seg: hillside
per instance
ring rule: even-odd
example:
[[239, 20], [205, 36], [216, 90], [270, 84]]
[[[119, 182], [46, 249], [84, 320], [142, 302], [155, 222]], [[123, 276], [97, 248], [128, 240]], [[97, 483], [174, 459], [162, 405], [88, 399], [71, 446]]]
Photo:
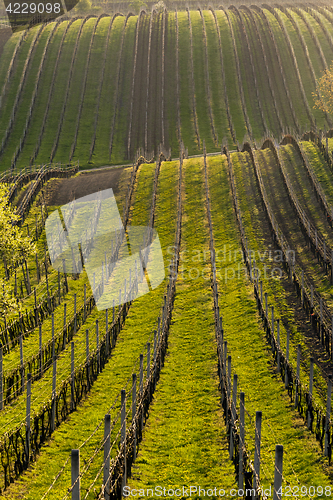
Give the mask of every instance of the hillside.
[[333, 311], [333, 119], [314, 107], [317, 80], [333, 59], [333, 7], [276, 5], [245, 6], [151, 12], [66, 18], [11, 35], [0, 56], [0, 182], [9, 188], [8, 203], [17, 208], [23, 233], [37, 245], [34, 254], [10, 263], [0, 258], [0, 280], [19, 305], [0, 316], [0, 498], [12, 500], [120, 500], [125, 497], [268, 500], [331, 498], [333, 489], [332, 443]]
[[[313, 107], [313, 95], [316, 91], [316, 81], [332, 61], [333, 48], [332, 27], [333, 14], [328, 7], [242, 7], [216, 10], [170, 11], [148, 13], [141, 11], [140, 15], [115, 15], [66, 20], [31, 29], [29, 33], [16, 33], [8, 41], [1, 56], [0, 159], [2, 169], [34, 163], [80, 161], [81, 166], [88, 167], [131, 162], [138, 148], [156, 153], [160, 143], [176, 157], [182, 140], [190, 155], [201, 152], [204, 138], [208, 152], [220, 151], [222, 142], [233, 149], [246, 138], [257, 141], [269, 134], [279, 139], [287, 130], [298, 134], [313, 127], [320, 129], [332, 127], [331, 119]], [[10, 75], [5, 74], [7, 67], [11, 67]]]

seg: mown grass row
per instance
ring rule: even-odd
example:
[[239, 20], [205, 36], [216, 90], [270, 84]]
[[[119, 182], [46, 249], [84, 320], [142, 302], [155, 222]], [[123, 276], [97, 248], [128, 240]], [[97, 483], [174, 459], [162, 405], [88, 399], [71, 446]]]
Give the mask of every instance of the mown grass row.
[[[275, 48], [262, 16], [266, 16], [274, 34], [286, 77], [289, 92], [292, 97], [294, 110], [301, 127], [309, 125], [309, 116], [315, 118], [318, 126], [323, 127], [327, 122], [323, 112], [313, 109], [314, 78], [319, 78], [325, 64], [329, 65], [331, 48], [327, 33], [322, 26], [328, 27], [328, 20], [321, 14], [323, 26], [308, 12], [281, 8], [242, 10], [232, 8], [225, 11], [216, 9], [215, 14], [219, 28], [230, 114], [237, 138], [240, 143], [246, 132], [242, 108], [245, 104], [254, 139], [260, 139], [265, 131], [259, 105], [260, 102], [268, 129], [279, 135], [280, 128], [272, 98], [272, 89], [284, 128], [297, 126], [287, 100], [280, 69], [275, 56]], [[107, 162], [120, 163], [128, 160], [126, 142], [128, 134], [136, 23], [136, 16], [114, 18], [108, 48], [97, 122], [96, 144], [89, 164], [91, 142], [94, 134], [95, 113], [89, 111], [96, 106], [100, 86], [93, 83], [100, 78], [106, 36], [111, 20], [108, 16], [99, 21], [88, 67], [87, 82], [78, 129], [77, 144], [74, 157], [81, 160], [85, 166], [100, 165]], [[219, 55], [218, 38], [213, 12], [203, 11], [207, 40], [207, 64], [204, 39], [203, 23], [199, 12], [190, 11], [193, 36], [194, 95], [192, 95], [191, 54], [188, 17], [184, 11], [177, 14], [179, 29], [180, 108], [183, 141], [193, 155], [200, 150], [195, 128], [199, 137], [206, 137], [208, 150], [216, 151], [213, 128], [220, 137], [231, 141], [223, 89], [221, 62]], [[75, 124], [78, 117], [80, 92], [90, 38], [96, 17], [85, 22], [73, 72], [70, 92], [55, 160], [67, 160], [73, 143]], [[76, 20], [68, 31], [56, 76], [53, 94], [40, 149], [36, 161], [45, 162], [49, 157], [54, 141], [54, 127], [58, 125], [66, 87], [73, 43], [82, 20]], [[18, 164], [22, 166], [30, 161], [31, 149], [35, 149], [49, 92], [52, 73], [62, 34], [68, 21], [59, 24], [49, 49], [34, 108], [32, 120]], [[166, 15], [166, 64], [164, 93], [165, 99], [165, 141], [178, 151], [178, 143], [174, 128], [176, 120], [175, 91], [175, 48], [176, 14], [171, 12]], [[31, 65], [23, 90], [18, 111], [3, 158], [6, 165], [10, 161], [22, 135], [42, 51], [48, 35], [54, 24], [50, 24], [44, 30], [31, 58]], [[27, 53], [35, 30], [31, 30], [19, 51], [16, 64], [2, 104], [0, 130], [2, 134], [7, 126]], [[151, 86], [148, 100], [147, 144], [157, 146], [161, 136], [159, 128], [148, 125], [154, 119], [161, 120], [159, 97], [161, 93], [160, 84], [155, 95]], [[151, 82], [158, 77], [158, 68], [161, 64], [162, 38], [162, 16], [153, 21], [153, 48], [157, 51], [150, 64]], [[283, 23], [289, 35], [307, 100], [305, 108], [295, 68], [291, 62], [292, 58], [278, 19]], [[233, 27], [244, 95], [242, 104], [231, 32], [226, 13], [227, 12]], [[16, 37], [9, 41], [0, 61], [2, 67], [9, 63]], [[149, 15], [144, 15], [145, 22], [140, 24], [140, 30], [148, 30]], [[319, 43], [326, 62], [321, 61], [318, 50]], [[210, 104], [205, 96], [209, 82]], [[257, 24], [264, 50], [255, 31]], [[140, 36], [141, 43], [146, 43], [146, 36]], [[244, 32], [241, 19], [246, 23]], [[266, 72], [264, 54], [268, 65]]]
[[[271, 236], [267, 219], [263, 210], [250, 159], [247, 153], [232, 154], [232, 160], [236, 181], [236, 187], [239, 199], [243, 222], [248, 240], [248, 246], [254, 253], [256, 265], [260, 272], [260, 278], [263, 282], [263, 291], [268, 293], [268, 302], [270, 307], [274, 306], [274, 317], [284, 319], [280, 321], [281, 343], [285, 351], [287, 334], [286, 328], [290, 329], [291, 333], [290, 342], [290, 359], [295, 360], [297, 356], [297, 345], [301, 343], [302, 355], [302, 379], [307, 381], [309, 377], [309, 358], [312, 354], [314, 347], [311, 343], [311, 339], [314, 335], [309, 324], [303, 322], [302, 316], [299, 311], [300, 306], [293, 290], [290, 286], [290, 278], [283, 268], [283, 262], [280, 258]], [[322, 377], [320, 368], [315, 366], [315, 377], [316, 397], [324, 404], [326, 393], [326, 382]], [[259, 156], [258, 161], [262, 164]]]
[[[244, 266], [236, 223], [229, 192], [226, 159], [220, 157], [209, 160], [209, 179], [215, 248], [220, 258], [217, 264], [217, 272], [220, 295], [220, 309], [223, 315], [224, 335], [228, 343], [228, 350], [232, 357], [232, 365], [238, 376], [239, 389], [245, 392], [246, 420], [246, 441], [252, 455], [254, 447], [254, 431], [255, 411], [261, 410], [263, 414], [261, 454], [262, 462], [260, 479], [263, 486], [267, 487], [273, 482], [274, 472], [274, 448], [277, 443], [284, 445], [284, 462], [283, 466], [284, 484], [299, 484], [329, 485], [329, 480], [327, 464], [315, 439], [307, 430], [292, 406], [282, 383], [277, 377], [271, 362], [271, 354], [266, 342], [264, 332], [259, 322], [252, 287], [243, 270]], [[244, 200], [243, 194], [239, 199]]]
[[[44, 448], [34, 467], [23, 475], [21, 479], [11, 486], [5, 494], [12, 498], [23, 490], [27, 498], [35, 499], [41, 496], [51, 483], [62, 465], [65, 461], [71, 449], [80, 445], [89, 435], [108, 410], [124, 386], [140, 353], [144, 351], [147, 340], [151, 337], [151, 333], [157, 323], [157, 316], [163, 301], [165, 281], [160, 286], [148, 294], [139, 298], [133, 303], [110, 360], [92, 388], [89, 396], [76, 412], [72, 414], [68, 422], [61, 426], [54, 434], [48, 446]], [[172, 222], [176, 217], [176, 196], [178, 164], [174, 163], [162, 164], [158, 186], [155, 224], [161, 243], [165, 260], [165, 270], [167, 273], [168, 259], [168, 250], [174, 243], [175, 226]], [[67, 467], [52, 492], [50, 498], [62, 498], [70, 484], [70, 468]], [[98, 432], [81, 451], [82, 462], [90, 457], [101, 438], [101, 432]], [[82, 492], [88, 486], [95, 475], [101, 463], [101, 455], [93, 464], [82, 484]], [[142, 214], [146, 216], [149, 209], [149, 205], [142, 209]], [[137, 219], [133, 217], [132, 223], [138, 224], [140, 217], [139, 213]]]
[[[85, 270], [77, 280], [68, 280], [69, 290], [67, 294], [63, 297], [60, 305], [55, 308], [53, 315], [53, 321], [51, 316], [45, 319], [42, 324], [42, 336], [43, 346], [52, 339], [52, 323], [53, 322], [55, 335], [58, 336], [62, 331], [64, 325], [74, 318], [74, 294], [76, 294], [76, 312], [84, 305], [84, 285], [86, 285], [86, 292], [87, 302], [92, 293], [91, 286]], [[24, 332], [23, 349], [23, 361], [26, 362], [39, 352], [39, 328], [37, 328], [26, 337], [27, 332]], [[9, 354], [5, 356], [3, 365], [5, 374], [11, 373], [13, 369], [19, 365], [20, 361], [20, 349], [18, 344]], [[147, 198], [151, 198], [152, 182], [152, 177], [148, 170], [146, 175], [141, 176], [139, 183], [141, 194], [141, 203], [147, 202]], [[124, 170], [121, 182], [121, 188], [116, 198], [119, 207], [124, 207], [127, 188], [127, 172]], [[86, 328], [90, 328], [101, 315], [95, 308], [91, 315], [83, 325], [80, 331], [77, 332], [76, 342], [80, 343], [79, 336], [83, 336]], [[102, 219], [101, 224], [108, 224], [109, 220], [103, 221]], [[140, 202], [136, 204], [140, 211]], [[58, 381], [60, 385], [61, 377], [59, 376]], [[64, 310], [66, 304], [66, 318]], [[83, 348], [84, 342], [82, 342], [81, 349]], [[15, 408], [17, 403], [13, 403]], [[27, 366], [25, 370], [27, 375]]]
[[168, 339], [168, 352], [154, 396], [154, 402], [150, 411], [148, 422], [129, 484], [130, 489], [153, 488], [157, 486], [173, 489], [198, 485], [205, 489], [217, 486], [227, 490], [235, 486], [232, 463], [228, 460], [228, 445], [219, 400], [216, 347], [214, 325], [213, 302], [210, 286], [209, 234], [207, 224], [204, 188], [203, 159], [184, 160], [183, 213], [182, 238], [175, 300], [171, 326]]
[[289, 145], [280, 147], [281, 157], [283, 160], [289, 179], [301, 205], [308, 214], [309, 217], [312, 222], [321, 233], [325, 239], [326, 243], [332, 246], [333, 240], [332, 230], [325, 216], [322, 211], [311, 184], [301, 158], [290, 144]]
[[275, 161], [271, 152], [267, 148], [257, 154], [265, 156], [266, 164], [262, 163], [265, 166], [261, 170], [268, 197], [270, 201], [273, 212], [291, 248], [295, 250], [296, 254], [296, 259], [304, 270], [311, 278], [315, 287], [325, 300], [328, 306], [332, 305], [331, 290], [331, 286], [329, 277], [325, 276], [318, 264], [315, 257], [311, 252], [297, 223], [289, 214], [294, 212], [289, 201], [288, 195], [283, 183], [281, 174], [272, 177], [272, 172], [275, 168]]

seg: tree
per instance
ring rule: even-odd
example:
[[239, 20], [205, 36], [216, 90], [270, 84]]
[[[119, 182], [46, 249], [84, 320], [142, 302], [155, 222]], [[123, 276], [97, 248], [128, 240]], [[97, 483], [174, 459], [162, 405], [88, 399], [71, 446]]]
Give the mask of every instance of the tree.
[[91, 11], [92, 5], [91, 1], [89, 0], [80, 0], [75, 7], [74, 10], [75, 13], [87, 13]]
[[133, 1], [129, 4], [129, 8], [136, 14], [139, 14], [141, 8], [146, 9], [147, 9], [147, 3], [143, 0], [131, 0]]
[[321, 109], [325, 113], [333, 114], [333, 63], [330, 68], [325, 70], [318, 82], [318, 88], [317, 93], [313, 93], [314, 101], [314, 107]]
[[[25, 259], [36, 252], [35, 244], [32, 242], [30, 237], [24, 236], [22, 230], [17, 224], [20, 218], [16, 210], [11, 207], [8, 203], [8, 188], [0, 183], [0, 258], [9, 266], [14, 265], [19, 261]], [[18, 304], [10, 289], [6, 280], [0, 277], [0, 313], [5, 313], [8, 309], [17, 308]]]

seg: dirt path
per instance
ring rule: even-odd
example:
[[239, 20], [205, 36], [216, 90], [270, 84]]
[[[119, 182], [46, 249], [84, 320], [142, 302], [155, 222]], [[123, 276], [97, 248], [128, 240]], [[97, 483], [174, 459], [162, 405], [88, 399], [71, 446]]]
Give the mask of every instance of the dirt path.
[[101, 171], [89, 171], [81, 172], [79, 176], [66, 179], [56, 179], [44, 188], [45, 197], [47, 205], [52, 206], [67, 204], [72, 198], [73, 193], [76, 199], [80, 197], [88, 195], [100, 190], [112, 188], [116, 195], [118, 191], [118, 184], [122, 173], [125, 167]]

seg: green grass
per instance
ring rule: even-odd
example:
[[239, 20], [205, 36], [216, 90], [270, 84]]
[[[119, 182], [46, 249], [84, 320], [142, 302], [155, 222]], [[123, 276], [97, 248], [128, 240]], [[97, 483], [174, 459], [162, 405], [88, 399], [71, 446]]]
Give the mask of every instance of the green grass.
[[[126, 380], [130, 376], [139, 354], [144, 348], [157, 322], [157, 315], [162, 304], [166, 281], [150, 293], [139, 298], [133, 303], [110, 360], [94, 384], [89, 396], [70, 417], [67, 422], [62, 425], [56, 430], [48, 444], [44, 446], [36, 463], [13, 485], [4, 493], [11, 498], [16, 498], [23, 493], [27, 499], [34, 500], [41, 497], [51, 483], [73, 447], [79, 446], [90, 434], [112, 404], [115, 398], [126, 384]], [[174, 163], [162, 164], [159, 183], [156, 210], [156, 228], [160, 238], [164, 256], [168, 257], [168, 250], [173, 245], [175, 225], [170, 223], [170, 217], [175, 220], [176, 210], [176, 189], [178, 164]], [[70, 483], [70, 470], [67, 466], [64, 473], [57, 482], [52, 494], [52, 498], [61, 499], [64, 495]], [[102, 436], [99, 431], [81, 451], [81, 461], [90, 457]], [[87, 475], [82, 481], [82, 492], [89, 485], [100, 466], [102, 457], [98, 456]], [[165, 271], [169, 261], [165, 257]], [[111, 419], [116, 415], [113, 410]], [[150, 206], [147, 204], [145, 214]]]
[[[39, 27], [34, 27], [27, 36], [19, 51], [16, 64], [9, 83], [7, 87], [6, 97], [3, 101], [1, 109], [0, 132], [1, 141], [6, 129], [9, 122], [10, 117], [22, 74], [25, 61], [35, 34]], [[2, 167], [2, 171], [10, 167], [4, 163]]]
[[2, 91], [3, 86], [5, 82], [7, 75], [8, 68], [13, 57], [16, 46], [22, 35], [20, 31], [11, 36], [5, 45], [2, 52], [0, 60], [0, 91]]
[[[316, 90], [314, 86], [308, 63], [307, 59], [304, 52], [298, 35], [291, 22], [285, 14], [277, 9], [276, 10], [283, 21], [287, 30], [293, 46], [299, 69], [304, 88], [310, 108], [313, 109], [314, 104], [312, 93]], [[317, 109], [314, 109], [313, 114], [317, 122], [318, 126], [323, 128], [326, 123], [326, 119], [321, 111]], [[316, 53], [316, 58], [320, 58], [319, 57]], [[303, 36], [305, 32], [302, 30]]]
[[245, 38], [245, 35], [242, 35], [242, 28], [239, 19], [234, 12], [230, 11], [229, 16], [233, 27], [239, 61], [240, 67], [241, 80], [243, 88], [245, 103], [254, 138], [261, 139], [264, 134], [264, 128], [258, 102], [257, 96], [255, 90], [253, 75], [249, 52]]
[[192, 101], [192, 88], [190, 68], [190, 36], [187, 12], [178, 12], [179, 42], [179, 67], [180, 89], [180, 111], [181, 135], [185, 146], [188, 147], [189, 154], [196, 154], [198, 151], [198, 146], [195, 134]]
[[[155, 164], [150, 165], [141, 165], [136, 185], [138, 196], [135, 197], [132, 221], [135, 225], [143, 225], [148, 223], [150, 205], [152, 197]], [[90, 349], [94, 348], [96, 343], [94, 331], [95, 322], [98, 318], [101, 335], [105, 330], [105, 313], [94, 308], [93, 312], [85, 323], [78, 331], [73, 340], [75, 344], [75, 367], [84, 363], [86, 352], [85, 341], [86, 329], [90, 329]], [[23, 417], [26, 404], [26, 397], [24, 393], [13, 404], [0, 414], [1, 433], [14, 427]], [[32, 407], [32, 413], [36, 413], [49, 398], [49, 389], [52, 384], [52, 371], [50, 368], [41, 379], [32, 385], [33, 400]], [[67, 309], [67, 321], [73, 317], [73, 294], [77, 292], [77, 311], [83, 304], [83, 284], [87, 283], [87, 299], [92, 293], [88, 281], [86, 272], [82, 272], [78, 280], [72, 280], [70, 290], [66, 297]], [[69, 345], [58, 357], [57, 364], [57, 389], [70, 375], [70, 363], [71, 349]], [[38, 352], [38, 327], [23, 343], [24, 360]], [[11, 353], [4, 358], [4, 369], [5, 373], [19, 364], [19, 345]], [[62, 330], [63, 321], [63, 303], [54, 312], [55, 334]], [[51, 339], [51, 331], [52, 320], [50, 316], [42, 323], [42, 333], [43, 343]], [[101, 213], [99, 227], [104, 230], [108, 227], [109, 221], [108, 214]], [[125, 193], [125, 186], [123, 186], [123, 196]]]
[[71, 149], [74, 137], [77, 118], [85, 70], [88, 63], [87, 58], [89, 47], [93, 32], [94, 27], [96, 23], [96, 18], [90, 18], [84, 25], [80, 38], [75, 61], [70, 85], [69, 94], [59, 139], [59, 142], [54, 161], [64, 162], [68, 161], [69, 153]]
[[176, 41], [175, 20], [175, 16], [174, 12], [168, 12], [167, 14], [165, 46], [165, 74], [164, 72], [165, 84], [164, 98], [165, 106], [164, 116], [165, 122], [165, 136], [166, 140], [170, 145], [172, 149], [172, 155], [175, 156], [179, 154], [179, 145], [177, 137], [177, 101], [176, 96], [177, 92], [176, 71]]
[[30, 64], [30, 69], [26, 78], [25, 84], [21, 95], [20, 102], [16, 115], [14, 124], [4, 153], [2, 157], [2, 160], [5, 164], [10, 165], [13, 154], [22, 137], [23, 131], [25, 127], [28, 112], [31, 101], [31, 98], [35, 88], [37, 75], [43, 52], [48, 38], [54, 26], [54, 23], [50, 23], [50, 25], [46, 26], [32, 55], [32, 58]]
[[[70, 66], [72, 58], [74, 45], [82, 20], [79, 19], [71, 25], [66, 35], [62, 52], [59, 63], [49, 110], [40, 148], [39, 153], [36, 159], [36, 163], [42, 163], [43, 161], [49, 161], [51, 151], [53, 146], [62, 108], [63, 101], [66, 90]], [[67, 161], [69, 152], [61, 159]], [[49, 92], [49, 88], [45, 88], [45, 92]]]
[[193, 59], [194, 73], [194, 79], [198, 125], [200, 140], [205, 139], [207, 149], [210, 151], [219, 150], [214, 143], [209, 113], [209, 107], [212, 104], [208, 102], [206, 78], [205, 65], [205, 55], [204, 44], [203, 23], [199, 11], [190, 11], [190, 15], [192, 28]]
[[[228, 349], [232, 357], [233, 371], [237, 373], [239, 382], [238, 391], [242, 390], [245, 394], [246, 418], [246, 441], [253, 458], [255, 411], [261, 410], [263, 414], [261, 451], [262, 465], [261, 483], [267, 487], [273, 482], [274, 472], [274, 450], [276, 444], [283, 444], [285, 457], [283, 468], [284, 479], [292, 484], [329, 485], [326, 461], [322, 455], [319, 445], [307, 430], [292, 406], [282, 383], [275, 373], [271, 363], [271, 355], [266, 342], [263, 329], [258, 324], [259, 320], [254, 299], [252, 286], [242, 273], [235, 273], [234, 278], [225, 279], [227, 269], [243, 266], [240, 254], [240, 244], [228, 186], [226, 159], [221, 163], [221, 157], [209, 159], [209, 178], [215, 245], [215, 250], [224, 256], [224, 247], [231, 251], [231, 256], [236, 255], [235, 259], [222, 258], [217, 264], [220, 298], [220, 309], [223, 316], [225, 338], [228, 342]], [[231, 272], [227, 271], [230, 278]]]
[[[57, 29], [53, 39], [48, 49], [48, 51], [41, 76], [39, 89], [32, 112], [32, 117], [25, 141], [25, 145], [18, 159], [17, 164], [20, 167], [27, 165], [34, 150], [39, 136], [42, 122], [47, 102], [55, 64], [61, 40], [66, 27], [68, 23], [63, 21]], [[21, 119], [20, 133], [22, 134], [23, 128], [25, 124], [25, 119]], [[34, 85], [34, 81], [30, 82], [30, 74], [29, 77], [30, 86]], [[30, 89], [30, 96], [32, 93]]]
[[228, 121], [225, 101], [220, 54], [218, 35], [213, 15], [211, 11], [203, 11], [203, 15], [205, 23], [207, 40], [208, 65], [211, 94], [213, 116], [216, 133], [218, 134], [219, 142], [225, 137], [227, 138], [229, 147], [233, 148], [233, 142]]
[[111, 164], [121, 163], [126, 158], [127, 160], [127, 145], [129, 118], [129, 111], [131, 95], [134, 58], [135, 32], [137, 20], [136, 16], [129, 18], [127, 22], [125, 36], [123, 51], [123, 56], [120, 70], [121, 72], [121, 77], [119, 86], [118, 101], [116, 111], [116, 116], [115, 129], [113, 139], [111, 159]]
[[299, 84], [298, 81], [297, 74], [292, 61], [290, 52], [282, 30], [277, 20], [271, 12], [266, 9], [263, 9], [264, 13], [266, 16], [270, 25], [278, 47], [289, 91], [297, 118], [300, 125], [302, 127], [308, 128], [310, 124], [304, 105], [300, 96]]
[[[290, 106], [287, 98], [282, 78], [282, 76], [275, 49], [271, 36], [261, 16], [255, 12], [253, 14], [257, 21], [258, 29], [262, 39], [266, 56], [267, 66], [267, 70], [270, 76], [273, 89], [275, 95], [276, 105], [280, 113], [281, 121], [284, 126], [290, 126], [294, 127], [294, 121]], [[279, 51], [280, 59], [282, 54]], [[272, 108], [272, 113], [275, 111]]]
[[172, 321], [168, 341], [168, 348], [165, 364], [162, 370], [137, 458], [129, 484], [131, 488], [140, 489], [153, 488], [159, 485], [167, 489], [200, 484], [205, 489], [220, 485], [227, 490], [235, 486], [234, 472], [232, 463], [228, 457], [228, 447], [219, 400], [216, 348], [214, 326], [213, 302], [209, 281], [209, 236], [205, 211], [204, 192], [203, 159], [199, 160], [188, 160], [184, 162], [184, 199], [182, 237], [180, 256], [180, 263]]
[[[305, 153], [309, 160], [311, 167], [325, 194], [327, 200], [330, 205], [333, 205], [333, 186], [332, 188], [333, 176], [332, 172], [330, 169], [318, 147], [310, 141], [302, 141], [301, 144]], [[329, 148], [333, 141], [332, 139], [329, 139]]]
[[[303, 383], [307, 383], [308, 377], [308, 368], [310, 353], [309, 345], [307, 345], [303, 330], [303, 325], [297, 317], [293, 308], [297, 302], [294, 292], [290, 290], [289, 285], [290, 279], [278, 259], [279, 255], [273, 244], [265, 214], [262, 208], [261, 200], [258, 192], [253, 192], [254, 174], [249, 175], [249, 169], [254, 169], [251, 165], [249, 155], [240, 153], [231, 155], [236, 179], [236, 187], [244, 225], [249, 246], [255, 253], [256, 266], [260, 271], [263, 284], [263, 291], [268, 293], [269, 306], [274, 306], [274, 311], [275, 318], [282, 318], [291, 330], [290, 347], [290, 358], [294, 366], [297, 358], [297, 345], [302, 344], [302, 377]], [[316, 396], [321, 404], [325, 405], [326, 384], [322, 378], [319, 369], [315, 366], [315, 376]], [[285, 350], [287, 333], [281, 320], [280, 325], [281, 344]], [[281, 279], [272, 278], [272, 270], [275, 266], [281, 269]], [[259, 164], [263, 166], [260, 156], [258, 155]]]
[[82, 165], [88, 164], [91, 140], [94, 132], [94, 123], [95, 117], [94, 113], [98, 96], [99, 82], [101, 76], [104, 53], [105, 42], [111, 19], [108, 17], [101, 19], [97, 26], [92, 48], [88, 70], [86, 85], [86, 90], [83, 99], [83, 104], [78, 133], [75, 153], [73, 159], [74, 161], [79, 160]]
[[236, 64], [233, 49], [229, 24], [223, 11], [215, 10], [220, 31], [224, 66], [225, 70], [227, 92], [229, 101], [229, 105], [233, 123], [237, 137], [242, 140], [247, 131], [243, 114], [240, 93], [238, 86], [235, 82], [237, 82]]
[[[243, 19], [244, 25], [248, 35], [249, 43], [251, 48], [254, 65], [254, 69], [258, 85], [259, 94], [263, 109], [263, 113], [268, 129], [271, 130], [275, 137], [280, 135], [280, 125], [275, 110], [268, 79], [267, 71], [265, 67], [265, 62], [262, 49], [253, 21], [246, 11], [240, 10]], [[264, 49], [268, 52], [268, 45], [264, 42]], [[264, 39], [264, 31], [260, 30], [261, 38]], [[274, 79], [274, 73], [272, 70], [268, 69], [271, 73], [271, 78]], [[267, 59], [269, 59], [268, 53], [267, 55]]]
[[317, 198], [301, 158], [292, 145], [288, 145], [280, 147], [281, 155], [283, 159], [285, 168], [288, 173], [294, 191], [302, 207], [308, 215], [309, 218], [315, 226], [321, 233], [325, 239], [326, 243], [333, 247], [333, 238], [331, 226], [330, 226]]
[[104, 161], [109, 162], [109, 145], [112, 121], [112, 117], [114, 112], [114, 103], [116, 88], [117, 70], [120, 53], [121, 39], [125, 18], [120, 16], [114, 20], [111, 30], [109, 43], [107, 49], [107, 53], [105, 71], [101, 93], [100, 105], [98, 112], [98, 118], [95, 149], [92, 158], [93, 164], [102, 164]]

